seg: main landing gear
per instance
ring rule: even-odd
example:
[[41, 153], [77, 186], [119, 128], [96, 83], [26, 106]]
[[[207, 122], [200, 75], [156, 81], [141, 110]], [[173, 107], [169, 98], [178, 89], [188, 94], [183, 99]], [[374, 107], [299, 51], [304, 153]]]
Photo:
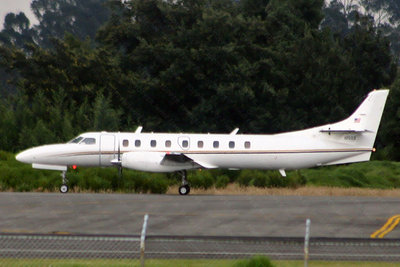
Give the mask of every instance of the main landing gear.
[[185, 195], [189, 194], [190, 190], [190, 187], [187, 180], [187, 171], [185, 170], [179, 171], [182, 177], [182, 184], [179, 188], [179, 194], [181, 195]]
[[[190, 188], [189, 184], [187, 180], [187, 171], [185, 170], [179, 171], [182, 177], [182, 184], [179, 188], [179, 194], [182, 195], [186, 195], [190, 193]], [[66, 177], [66, 171], [63, 171], [61, 174], [62, 180], [62, 184], [59, 190], [60, 190], [61, 193], [67, 193], [69, 189], [68, 184], [67, 186], [68, 180]]]
[[60, 188], [60, 192], [63, 193], [67, 193], [69, 189], [68, 184], [67, 186], [68, 179], [66, 177], [66, 171], [63, 171], [61, 175], [62, 177], [62, 184]]

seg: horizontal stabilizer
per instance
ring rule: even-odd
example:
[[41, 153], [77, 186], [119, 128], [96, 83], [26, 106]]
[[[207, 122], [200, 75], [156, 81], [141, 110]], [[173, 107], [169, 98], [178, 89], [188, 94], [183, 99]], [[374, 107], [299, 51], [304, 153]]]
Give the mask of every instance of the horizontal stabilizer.
[[327, 133], [360, 133], [371, 132], [369, 131], [365, 129], [366, 130], [350, 129], [333, 129], [327, 128], [329, 129], [321, 129], [320, 132]]

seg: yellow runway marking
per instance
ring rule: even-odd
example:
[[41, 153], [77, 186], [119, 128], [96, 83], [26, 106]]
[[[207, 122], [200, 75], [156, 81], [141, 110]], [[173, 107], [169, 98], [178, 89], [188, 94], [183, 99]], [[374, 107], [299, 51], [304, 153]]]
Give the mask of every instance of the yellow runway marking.
[[387, 222], [379, 229], [372, 234], [371, 235], [370, 237], [373, 238], [382, 238], [387, 234], [390, 232], [399, 224], [400, 220], [400, 215], [398, 214], [399, 215], [395, 215], [389, 218]]

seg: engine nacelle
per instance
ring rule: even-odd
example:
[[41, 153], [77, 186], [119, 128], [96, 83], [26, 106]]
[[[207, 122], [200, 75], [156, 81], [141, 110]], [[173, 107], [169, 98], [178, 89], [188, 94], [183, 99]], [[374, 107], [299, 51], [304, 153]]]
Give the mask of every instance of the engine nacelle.
[[165, 152], [129, 152], [122, 155], [121, 163], [122, 167], [141, 171], [152, 172], [172, 172], [184, 169], [180, 164], [174, 165], [163, 165], [162, 163], [164, 158], [166, 154]]

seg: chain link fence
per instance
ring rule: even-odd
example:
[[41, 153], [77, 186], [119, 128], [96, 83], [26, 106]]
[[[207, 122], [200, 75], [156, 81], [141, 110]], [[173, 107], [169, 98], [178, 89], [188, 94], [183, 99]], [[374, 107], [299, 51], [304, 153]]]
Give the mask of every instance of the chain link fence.
[[[145, 242], [144, 257], [141, 262], [140, 236], [104, 236], [94, 235], [26, 234], [0, 234], [0, 266], [48, 266], [57, 262], [64, 263], [101, 266], [105, 265], [140, 266], [155, 260], [161, 265], [169, 261], [179, 259], [208, 259], [210, 262], [223, 259], [232, 259], [232, 264], [237, 260], [251, 257], [255, 255], [264, 255], [274, 260], [304, 260], [304, 238], [248, 237], [216, 237], [182, 236], [147, 236]], [[378, 239], [310, 238], [309, 245], [309, 260], [350, 261], [400, 261], [400, 239]]]
[[80, 235], [69, 235], [51, 234], [47, 235], [35, 234], [0, 234], [0, 266], [51, 266], [51, 263], [63, 263], [70, 264], [89, 263], [97, 265], [101, 263], [106, 265], [120, 263], [135, 263], [140, 256], [139, 247], [140, 237], [128, 236], [102, 236]]
[[[338, 261], [380, 261], [384, 262], [395, 261], [400, 261], [400, 239], [344, 238], [309, 238], [310, 221], [307, 220], [305, 238], [269, 237], [217, 236], [146, 236], [148, 215], [145, 215], [141, 236], [115, 235], [82, 235], [48, 234], [12, 234], [0, 233], [0, 266], [57, 266], [57, 262], [62, 266], [82, 266], [92, 265], [99, 266], [145, 266], [150, 260], [150, 266], [167, 265], [170, 261], [183, 260], [205, 260], [204, 265], [210, 265], [213, 261], [224, 260], [230, 260], [233, 266], [236, 260], [249, 258], [258, 255], [266, 256], [274, 260], [305, 260], [305, 266], [309, 260]], [[174, 265], [180, 263], [175, 261]]]

